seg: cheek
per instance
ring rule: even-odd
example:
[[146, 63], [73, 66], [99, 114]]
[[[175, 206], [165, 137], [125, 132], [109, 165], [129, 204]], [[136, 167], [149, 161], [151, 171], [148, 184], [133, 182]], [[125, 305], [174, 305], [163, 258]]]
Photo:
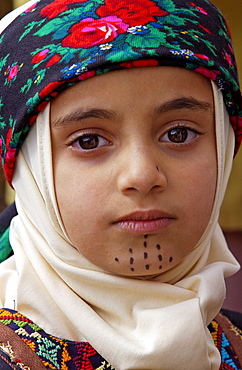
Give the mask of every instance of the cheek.
[[217, 165], [215, 155], [210, 157], [212, 159], [207, 159], [203, 161], [198, 162], [196, 166], [190, 169], [190, 174], [187, 178], [186, 183], [184, 186], [184, 206], [187, 210], [188, 217], [190, 218], [191, 222], [198, 231], [199, 232], [203, 233], [210, 219], [214, 203], [216, 190], [217, 180]]
[[193, 180], [197, 182], [199, 191], [201, 198], [207, 206], [208, 207], [212, 208], [214, 201], [217, 183], [217, 162], [214, 157], [210, 157], [212, 158], [207, 161], [204, 161], [199, 167], [198, 173], [197, 176], [197, 180]]
[[[67, 234], [74, 245], [77, 246], [85, 240], [84, 233], [86, 236], [93, 234], [93, 236], [100, 226], [100, 218], [102, 221], [105, 217], [104, 212], [108, 197], [107, 190], [107, 186], [103, 184], [99, 178], [90, 175], [88, 171], [81, 170], [74, 166], [70, 167], [70, 164], [66, 165], [56, 163], [55, 170], [55, 185], [56, 197], [59, 210], [63, 225]], [[94, 224], [96, 229], [92, 229]]]

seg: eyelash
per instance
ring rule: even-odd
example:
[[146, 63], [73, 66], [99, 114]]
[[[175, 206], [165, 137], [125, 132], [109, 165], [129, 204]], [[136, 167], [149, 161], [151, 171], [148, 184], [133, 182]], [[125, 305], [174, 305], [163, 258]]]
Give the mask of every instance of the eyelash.
[[[205, 134], [192, 128], [180, 124], [173, 127], [172, 127], [162, 135], [160, 136], [159, 141], [159, 142], [168, 143], [177, 146], [182, 146], [189, 145], [191, 141], [195, 140], [193, 138], [191, 139], [187, 142], [187, 138], [192, 132], [195, 136], [199, 136]], [[84, 152], [90, 152], [104, 146], [109, 146], [113, 144], [107, 139], [100, 135], [95, 132], [87, 132], [89, 133], [85, 133], [81, 134], [74, 140], [69, 144], [67, 145], [79, 150], [80, 150]], [[181, 134], [181, 130], [184, 130], [183, 134], [185, 133], [186, 136], [184, 141], [178, 142], [173, 141], [169, 139], [169, 135], [172, 135], [172, 131], [174, 131], [174, 136], [176, 130], [180, 130], [180, 134]], [[93, 142], [94, 146], [93, 148], [83, 148], [80, 143], [80, 140], [83, 140], [83, 145], [86, 138], [86, 143], [93, 141], [91, 140], [97, 140]], [[104, 140], [104, 144], [100, 146], [100, 141]], [[167, 140], [163, 139], [167, 136]]]
[[[106, 144], [100, 146], [107, 146], [111, 145], [111, 142], [107, 139], [100, 135], [94, 132], [89, 132], [91, 133], [84, 133], [80, 135], [68, 145], [79, 150], [81, 150], [85, 152], [94, 150], [99, 148], [100, 141], [102, 140], [106, 142]], [[97, 145], [93, 148], [85, 148], [81, 147], [80, 143], [80, 139], [81, 140], [85, 141], [83, 140], [87, 139], [86, 142], [88, 145], [88, 138], [89, 140], [89, 141], [97, 139], [96, 143]], [[95, 145], [95, 141], [93, 144]], [[84, 142], [83, 143], [84, 145]]]
[[[203, 132], [199, 131], [185, 125], [184, 125], [179, 124], [172, 127], [164, 134], [160, 137], [159, 141], [162, 142], [166, 142], [173, 145], [178, 146], [183, 146], [188, 145], [198, 136], [200, 136], [204, 134]], [[185, 140], [180, 142], [177, 142], [169, 140], [170, 139], [164, 140], [164, 137], [168, 137], [173, 133], [171, 132], [176, 130], [180, 130], [180, 134], [181, 132], [181, 130], [185, 130], [186, 136]], [[190, 134], [193, 133], [195, 137], [187, 141], [188, 136]]]

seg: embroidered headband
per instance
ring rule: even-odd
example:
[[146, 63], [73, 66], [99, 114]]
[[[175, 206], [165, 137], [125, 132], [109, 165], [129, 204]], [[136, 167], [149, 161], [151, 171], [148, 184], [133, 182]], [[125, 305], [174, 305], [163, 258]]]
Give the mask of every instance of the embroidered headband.
[[235, 59], [228, 28], [223, 17], [216, 7], [206, 0], [124, 0], [39, 0], [15, 19], [0, 35], [0, 132], [1, 151], [3, 166], [7, 180], [11, 182], [16, 156], [39, 112], [43, 110], [49, 101], [71, 85], [96, 75], [119, 69], [158, 65], [183, 67], [197, 72], [213, 80], [223, 92], [224, 99], [236, 136], [236, 151], [242, 140], [242, 114], [241, 97]]

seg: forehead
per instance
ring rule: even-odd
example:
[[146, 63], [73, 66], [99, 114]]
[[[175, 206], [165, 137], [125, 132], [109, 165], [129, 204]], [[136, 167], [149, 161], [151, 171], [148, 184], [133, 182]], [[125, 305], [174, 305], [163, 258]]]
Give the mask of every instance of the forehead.
[[158, 104], [171, 100], [188, 97], [199, 101], [208, 102], [212, 107], [213, 103], [213, 94], [210, 80], [200, 74], [182, 68], [172, 67], [147, 67], [143, 68], [135, 68], [111, 72], [82, 81], [64, 91], [56, 98], [51, 102], [51, 110], [53, 115], [59, 117], [64, 110], [67, 113], [72, 110], [83, 106], [92, 107], [105, 107], [107, 109], [118, 109], [124, 106], [130, 109], [146, 109], [154, 107]]

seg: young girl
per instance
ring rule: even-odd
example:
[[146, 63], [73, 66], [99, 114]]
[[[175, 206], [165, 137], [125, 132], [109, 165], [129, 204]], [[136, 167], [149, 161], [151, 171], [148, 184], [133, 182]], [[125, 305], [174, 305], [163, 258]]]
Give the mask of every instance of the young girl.
[[241, 98], [232, 46], [225, 21], [217, 9], [206, 0], [128, 0], [124, 2], [113, 0], [41, 0], [28, 3], [1, 21], [1, 113], [1, 133], [3, 168], [7, 179], [16, 191], [16, 212], [13, 207], [2, 215], [2, 226], [0, 280], [0, 364], [1, 369], [108, 369], [195, 370], [240, 369], [242, 363], [240, 314], [228, 313], [230, 320], [219, 312], [225, 296], [224, 278], [237, 272], [239, 265], [229, 251], [218, 223], [219, 212], [234, 157], [242, 138]]

